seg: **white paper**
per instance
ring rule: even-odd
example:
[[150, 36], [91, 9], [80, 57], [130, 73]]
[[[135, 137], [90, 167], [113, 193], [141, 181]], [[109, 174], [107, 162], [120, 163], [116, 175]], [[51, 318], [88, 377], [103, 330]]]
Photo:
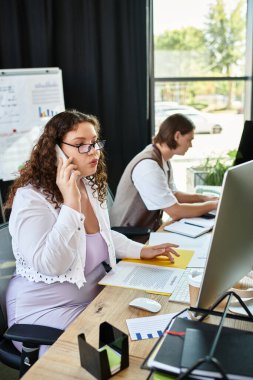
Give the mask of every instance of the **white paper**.
[[[132, 340], [139, 340], [156, 338], [162, 336], [164, 331], [171, 320], [177, 313], [171, 313], [169, 314], [163, 314], [155, 316], [148, 317], [138, 318], [127, 319], [126, 321], [130, 336]], [[188, 314], [189, 313], [185, 312], [179, 316], [183, 318], [188, 318]]]
[[177, 235], [172, 233], [166, 232], [151, 232], [150, 235], [149, 241], [149, 245], [157, 245], [165, 243], [171, 243], [178, 244], [180, 249], [191, 249], [195, 250], [197, 248], [201, 248], [209, 238], [209, 242], [211, 234], [209, 233], [201, 236], [194, 239], [181, 235]]
[[194, 254], [191, 259], [188, 265], [188, 267], [193, 268], [204, 268], [206, 264], [207, 254], [208, 256], [209, 249], [212, 233], [207, 233], [209, 234], [201, 235], [205, 237], [205, 238], [202, 245], [196, 249], [195, 250]]
[[194, 251], [194, 255], [193, 255], [191, 260], [188, 265], [188, 267], [199, 268], [204, 268], [208, 251], [212, 234], [213, 233], [207, 233], [198, 237], [194, 239], [182, 235], [166, 232], [154, 232], [150, 234], [149, 245], [156, 245], [160, 244], [169, 243], [178, 244], [180, 249], [189, 249]]
[[174, 268], [151, 265], [120, 261], [98, 284], [104, 285], [108, 285], [117, 286], [154, 292], [164, 293], [168, 294], [172, 293], [179, 281], [184, 271], [183, 269]]

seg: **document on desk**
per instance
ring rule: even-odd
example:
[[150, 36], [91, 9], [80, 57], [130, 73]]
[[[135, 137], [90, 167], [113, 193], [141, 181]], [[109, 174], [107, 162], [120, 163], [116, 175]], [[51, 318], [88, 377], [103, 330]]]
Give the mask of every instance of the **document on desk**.
[[100, 280], [99, 284], [102, 285], [116, 286], [134, 289], [138, 289], [153, 292], [157, 292], [167, 294], [171, 294], [174, 290], [180, 279], [184, 271], [183, 269], [151, 265], [147, 264], [140, 264], [129, 262], [120, 261], [110, 272], [106, 274], [104, 278]]
[[212, 234], [211, 232], [205, 234], [198, 237], [194, 239], [181, 235], [167, 232], [151, 232], [149, 240], [149, 245], [156, 245], [166, 243], [171, 243], [178, 244], [180, 249], [184, 250], [185, 249], [194, 251], [192, 258], [186, 267], [200, 268], [204, 268]]
[[[165, 329], [172, 319], [177, 313], [172, 313], [168, 314], [162, 314], [154, 316], [138, 318], [133, 318], [125, 320], [130, 334], [131, 340], [139, 340], [156, 338], [162, 336]], [[190, 318], [187, 311], [180, 315], [181, 318]]]

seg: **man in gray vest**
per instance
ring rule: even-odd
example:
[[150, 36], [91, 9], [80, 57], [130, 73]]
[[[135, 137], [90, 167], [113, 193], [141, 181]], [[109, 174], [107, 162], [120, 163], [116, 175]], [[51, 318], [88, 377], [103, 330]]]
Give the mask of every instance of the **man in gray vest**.
[[111, 226], [120, 226], [148, 227], [155, 231], [161, 224], [162, 211], [165, 211], [174, 221], [186, 217], [196, 217], [204, 214], [217, 208], [218, 201], [218, 197], [211, 197], [199, 194], [191, 194], [182, 192], [177, 189], [174, 182], [172, 169], [170, 159], [175, 155], [184, 155], [192, 145], [192, 141], [194, 137], [194, 125], [188, 118], [181, 114], [175, 114], [166, 118], [161, 125], [157, 134], [153, 139], [153, 144], [148, 145], [145, 149], [132, 159], [126, 168], [119, 183], [113, 205], [110, 214]]

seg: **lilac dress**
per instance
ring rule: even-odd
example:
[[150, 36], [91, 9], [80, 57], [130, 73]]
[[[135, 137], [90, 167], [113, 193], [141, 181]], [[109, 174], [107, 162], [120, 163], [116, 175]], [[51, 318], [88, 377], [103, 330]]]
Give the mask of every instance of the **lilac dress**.
[[[86, 259], [86, 263], [84, 271], [87, 281], [84, 286], [79, 289], [76, 285], [68, 282], [47, 284], [43, 282], [31, 282], [19, 275], [14, 274], [9, 285], [6, 298], [8, 321], [9, 326], [15, 323], [36, 324], [64, 329], [76, 318], [97, 295], [103, 288], [98, 285], [98, 281], [105, 275], [105, 270], [102, 262], [108, 259], [108, 250], [107, 245], [99, 232], [95, 234], [87, 234]], [[39, 354], [40, 356], [47, 350], [48, 346], [41, 346]], [[18, 342], [13, 342], [17, 349], [21, 350], [22, 344]]]

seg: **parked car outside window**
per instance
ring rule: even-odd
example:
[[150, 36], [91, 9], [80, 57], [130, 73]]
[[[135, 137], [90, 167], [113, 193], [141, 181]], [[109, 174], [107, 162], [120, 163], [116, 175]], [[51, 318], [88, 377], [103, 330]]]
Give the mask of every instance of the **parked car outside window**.
[[174, 102], [156, 102], [155, 107], [155, 123], [156, 131], [158, 130], [161, 123], [169, 116], [176, 113], [180, 113], [184, 115], [190, 119], [194, 123], [195, 127], [195, 133], [221, 133], [223, 127], [219, 123], [215, 122], [214, 115], [200, 111], [199, 111], [193, 107], [185, 105], [181, 105]]

